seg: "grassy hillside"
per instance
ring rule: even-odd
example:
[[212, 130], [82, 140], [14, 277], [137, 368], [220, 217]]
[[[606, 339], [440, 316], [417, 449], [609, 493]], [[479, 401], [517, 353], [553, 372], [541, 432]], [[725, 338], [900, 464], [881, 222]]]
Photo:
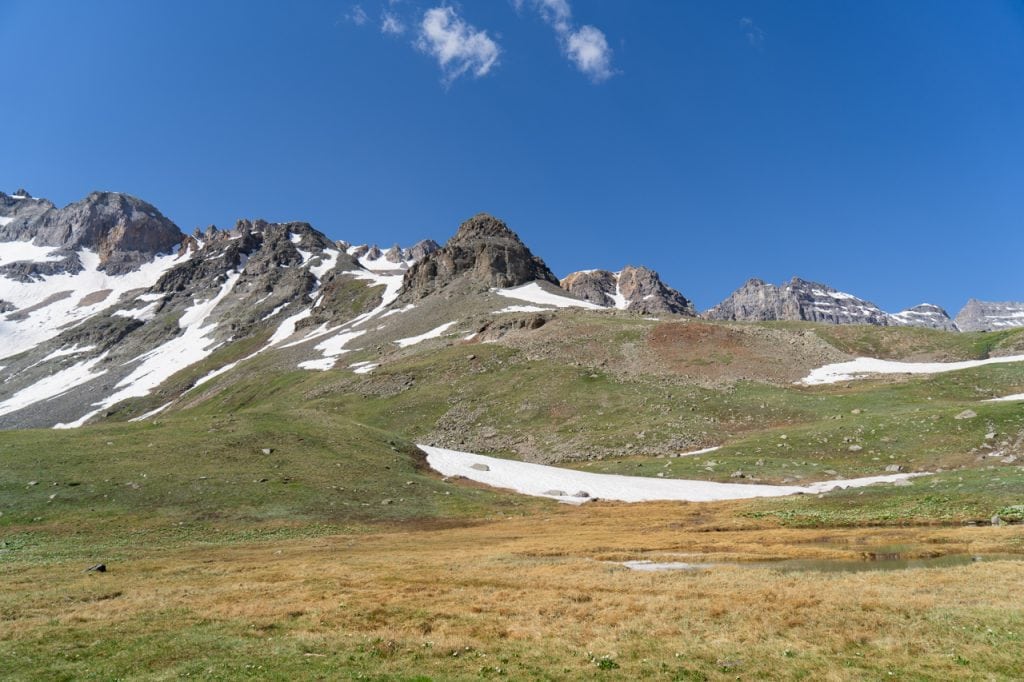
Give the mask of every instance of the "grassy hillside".
[[[127, 421], [172, 399], [212, 369], [248, 356], [260, 343], [234, 344], [169, 380], [158, 395], [122, 405], [102, 423], [76, 430], [0, 432], [0, 623], [0, 658], [4, 677], [30, 679], [325, 677], [368, 679], [590, 678], [711, 679], [753, 677], [862, 679], [868, 677], [1013, 679], [1024, 615], [1004, 598], [1024, 574], [1024, 564], [1010, 562], [892, 574], [792, 575], [760, 567], [649, 575], [630, 573], [615, 561], [685, 555], [712, 562], [829, 556], [856, 557], [866, 548], [896, 544], [920, 555], [955, 553], [1024, 554], [1017, 527], [973, 527], [1024, 502], [1024, 411], [1019, 403], [983, 401], [1024, 391], [1024, 366], [1007, 364], [927, 377], [889, 377], [814, 388], [791, 384], [815, 359], [865, 353], [961, 359], [1014, 350], [1022, 334], [958, 335], [907, 329], [846, 329], [799, 325], [665, 324], [624, 315], [560, 313], [537, 330], [510, 327], [491, 344], [441, 338], [404, 350], [369, 342], [326, 373], [295, 370], [299, 350], [266, 351], [196, 388], [150, 421]], [[933, 474], [904, 484], [738, 503], [654, 505], [592, 504], [576, 509], [440, 477], [426, 470], [415, 442], [633, 475], [776, 483], [878, 474], [893, 466]], [[382, 363], [372, 374], [356, 375], [345, 367], [362, 359]], [[694, 458], [673, 455], [714, 444], [722, 449]], [[97, 561], [109, 564], [105, 575], [80, 572]], [[840, 617], [850, 624], [841, 634], [830, 626]], [[793, 340], [792, 364], [780, 364]]]

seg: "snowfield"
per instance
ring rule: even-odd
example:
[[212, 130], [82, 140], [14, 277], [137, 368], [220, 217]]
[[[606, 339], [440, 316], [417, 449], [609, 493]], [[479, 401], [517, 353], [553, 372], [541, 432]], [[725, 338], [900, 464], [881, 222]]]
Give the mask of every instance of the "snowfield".
[[502, 296], [535, 304], [562, 308], [567, 307], [578, 307], [586, 309], [603, 310], [602, 306], [567, 296], [553, 293], [543, 288], [536, 282], [532, 282], [518, 287], [503, 289], [493, 289], [492, 291]]
[[[84, 269], [79, 273], [44, 276], [31, 283], [20, 282], [0, 276], [0, 299], [13, 303], [19, 309], [0, 316], [0, 337], [5, 341], [0, 353], [0, 358], [17, 355], [57, 335], [65, 328], [95, 314], [119, 301], [126, 292], [152, 286], [166, 270], [190, 258], [191, 254], [173, 254], [158, 256], [151, 262], [144, 264], [136, 271], [122, 275], [113, 276], [99, 270], [100, 258], [95, 252], [83, 249], [77, 252]], [[39, 247], [26, 242], [0, 242], [0, 263], [21, 260], [46, 261], [53, 247]], [[94, 301], [83, 305], [82, 301]]]
[[861, 487], [879, 483], [889, 483], [927, 474], [894, 474], [852, 479], [824, 481], [801, 486], [724, 483], [693, 480], [655, 478], [593, 473], [479, 455], [424, 445], [417, 445], [427, 456], [427, 463], [444, 476], [459, 476], [497, 488], [510, 489], [526, 495], [545, 497], [572, 504], [581, 504], [593, 498], [629, 502], [660, 501], [679, 501], [702, 502], [823, 493], [833, 489]]
[[1011, 356], [965, 361], [944, 363], [936, 362], [925, 362], [919, 363], [884, 360], [862, 357], [847, 362], [830, 364], [813, 370], [798, 383], [805, 385], [823, 385], [864, 378], [873, 374], [933, 374], [968, 369], [985, 365], [1018, 362], [1024, 361], [1024, 355]]

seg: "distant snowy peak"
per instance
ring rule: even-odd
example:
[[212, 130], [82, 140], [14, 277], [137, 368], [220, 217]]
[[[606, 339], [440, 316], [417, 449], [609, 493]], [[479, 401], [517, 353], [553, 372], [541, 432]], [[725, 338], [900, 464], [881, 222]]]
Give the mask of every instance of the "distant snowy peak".
[[617, 273], [605, 270], [587, 270], [571, 273], [561, 280], [561, 287], [579, 298], [601, 306], [633, 311], [643, 314], [677, 314], [693, 316], [695, 312], [692, 303], [676, 290], [664, 284], [656, 272], [645, 267], [627, 266]]
[[710, 319], [748, 321], [786, 320], [819, 322], [837, 324], [871, 324], [884, 326], [890, 324], [889, 315], [872, 303], [822, 284], [795, 277], [788, 282], [777, 286], [758, 279], [751, 279], [721, 303], [705, 312], [704, 316]]
[[956, 324], [963, 331], [994, 331], [1017, 327], [1024, 327], [1024, 302], [989, 302], [970, 299], [956, 317]]
[[951, 331], [957, 331], [958, 327], [945, 310], [939, 306], [933, 304], [923, 303], [890, 316], [891, 324], [898, 326], [908, 326], [930, 328]]

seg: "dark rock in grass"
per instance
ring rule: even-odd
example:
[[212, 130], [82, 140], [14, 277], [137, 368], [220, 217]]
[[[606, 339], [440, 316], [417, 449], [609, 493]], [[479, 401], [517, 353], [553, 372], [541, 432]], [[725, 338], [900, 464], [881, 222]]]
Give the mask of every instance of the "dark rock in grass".
[[98, 572], [102, 573], [107, 571], [106, 564], [100, 563], [92, 566], [86, 569], [82, 572]]

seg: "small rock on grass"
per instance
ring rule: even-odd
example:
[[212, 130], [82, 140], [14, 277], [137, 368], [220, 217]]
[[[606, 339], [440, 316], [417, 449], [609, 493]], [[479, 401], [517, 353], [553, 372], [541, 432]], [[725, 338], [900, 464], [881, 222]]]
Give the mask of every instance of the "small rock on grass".
[[101, 563], [92, 566], [86, 569], [82, 572], [106, 572], [107, 568], [105, 564]]
[[954, 419], [961, 420], [972, 419], [978, 416], [975, 411], [969, 409], [963, 411], [955, 416]]

